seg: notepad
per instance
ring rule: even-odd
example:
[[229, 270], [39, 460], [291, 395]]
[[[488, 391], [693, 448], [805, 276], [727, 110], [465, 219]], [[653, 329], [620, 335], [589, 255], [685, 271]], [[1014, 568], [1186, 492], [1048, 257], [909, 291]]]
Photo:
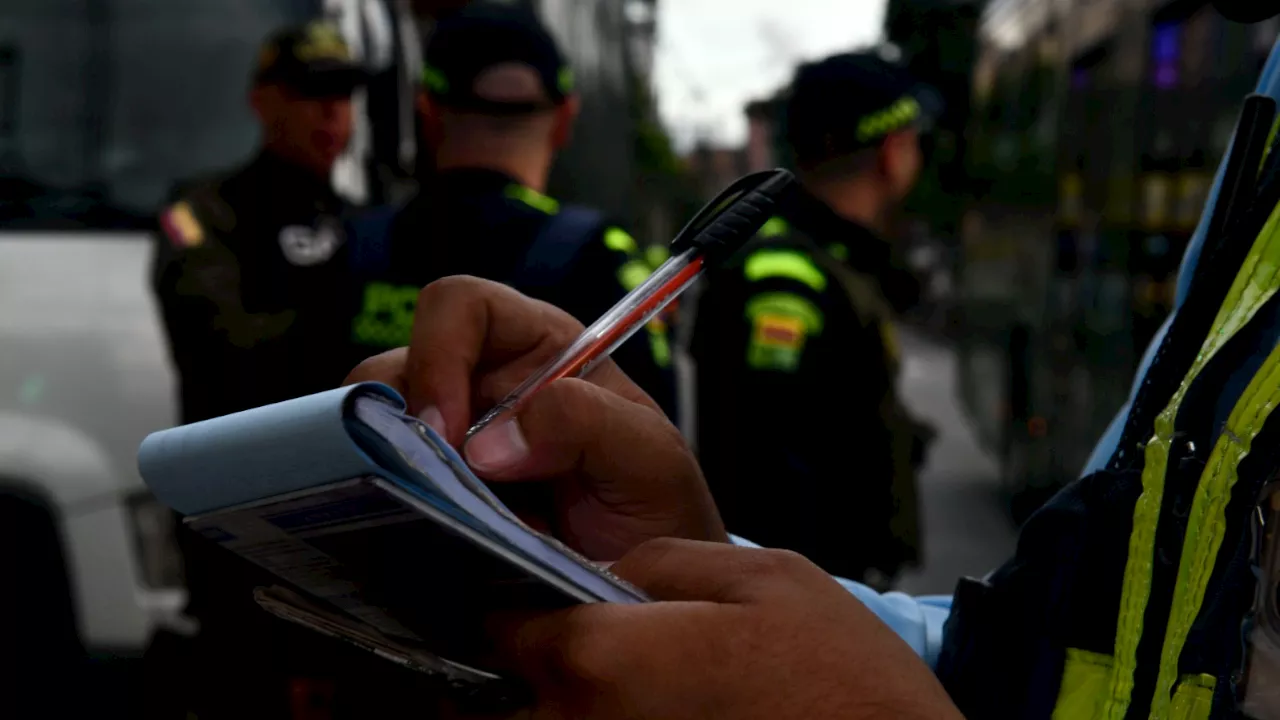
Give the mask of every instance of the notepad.
[[558, 541], [524, 524], [429, 426], [406, 414], [404, 400], [384, 385], [364, 384], [157, 433], [145, 439], [139, 453], [140, 473], [158, 499], [186, 516], [185, 522], [208, 541], [217, 543], [276, 575], [288, 590], [258, 591], [259, 602], [276, 615], [348, 641], [424, 672], [442, 674], [452, 683], [494, 683], [502, 678], [476, 666], [484, 619], [499, 611], [562, 607], [589, 602], [646, 603], [645, 594]]

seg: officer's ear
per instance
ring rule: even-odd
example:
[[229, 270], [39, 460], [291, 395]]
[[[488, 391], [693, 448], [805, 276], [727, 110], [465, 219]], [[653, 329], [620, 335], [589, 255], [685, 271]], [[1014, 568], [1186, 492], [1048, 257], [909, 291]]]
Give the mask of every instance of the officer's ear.
[[574, 126], [581, 109], [580, 97], [574, 94], [567, 97], [565, 101], [556, 109], [556, 119], [552, 139], [553, 146], [556, 150], [560, 150], [567, 146], [571, 140]]
[[895, 199], [901, 199], [907, 196], [916, 183], [922, 169], [923, 161], [918, 132], [914, 129], [909, 128], [888, 134], [881, 145], [878, 160], [880, 172]]

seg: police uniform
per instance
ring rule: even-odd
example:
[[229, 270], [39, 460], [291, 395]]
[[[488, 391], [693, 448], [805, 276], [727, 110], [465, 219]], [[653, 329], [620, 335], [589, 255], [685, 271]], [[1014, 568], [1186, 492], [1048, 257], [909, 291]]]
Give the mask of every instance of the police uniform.
[[[879, 584], [919, 557], [915, 475], [924, 433], [903, 407], [896, 390], [900, 358], [893, 322], [895, 313], [918, 293], [918, 284], [894, 262], [890, 244], [865, 227], [840, 216], [807, 192], [799, 191], [738, 256], [714, 275], [699, 300], [692, 350], [698, 369], [698, 452], [709, 483], [729, 528], [763, 545], [797, 550], [832, 573]], [[843, 94], [859, 97], [862, 125], [879, 128], [862, 146], [915, 121], [906, 87], [866, 86], [857, 70], [839, 74], [834, 81]], [[824, 120], [857, 128], [860, 122], [836, 115]], [[842, 71], [838, 59], [825, 62], [821, 72]], [[803, 69], [792, 98], [800, 97], [803, 73]]]
[[[438, 170], [424, 182], [418, 196], [403, 208], [380, 208], [364, 214], [350, 223], [352, 264], [362, 281], [349, 333], [357, 355], [366, 356], [409, 343], [416, 300], [422, 287], [439, 278], [467, 274], [504, 283], [528, 295], [560, 307], [585, 324], [593, 323], [652, 271], [635, 240], [600, 212], [563, 204], [495, 169], [455, 167]], [[507, 115], [522, 109], [509, 103], [491, 103], [469, 91], [475, 78], [496, 65], [521, 63], [537, 70], [550, 106], [565, 100], [572, 90], [572, 78], [553, 40], [534, 20], [519, 13], [485, 7], [461, 13], [439, 23], [426, 50], [425, 87], [433, 104]], [[657, 320], [613, 354], [620, 366], [674, 418], [674, 385], [666, 329]]]
[[[1063, 490], [1023, 526], [1015, 558], [985, 578], [964, 580], [957, 588], [936, 673], [967, 718], [1114, 718], [1162, 720], [1265, 719], [1280, 716], [1280, 563], [1280, 518], [1276, 479], [1280, 476], [1280, 391], [1280, 277], [1274, 268], [1280, 248], [1280, 156], [1272, 145], [1261, 169], [1241, 162], [1240, 175], [1260, 178], [1256, 191], [1237, 196], [1233, 221], [1215, 231], [1209, 220], [1221, 200], [1211, 198], [1186, 254], [1174, 311], [1144, 357], [1130, 401], [1101, 442], [1086, 475]], [[1280, 48], [1263, 73], [1258, 92], [1273, 99], [1280, 95]], [[1235, 150], [1263, 141], [1272, 121], [1265, 117], [1248, 143], [1238, 130]]]
[[[327, 180], [263, 149], [250, 163], [230, 172], [179, 184], [160, 215], [152, 283], [163, 313], [174, 361], [180, 376], [181, 416], [185, 424], [335, 387], [346, 374], [333, 354], [342, 339], [337, 317], [341, 307], [335, 296], [346, 275], [341, 252], [345, 237], [341, 219], [347, 208]], [[301, 30], [282, 33], [266, 43], [255, 81], [289, 83], [306, 96], [349, 95], [364, 74], [347, 59], [345, 48], [328, 27], [318, 23]]]
[[[159, 216], [152, 279], [180, 379], [181, 420], [190, 423], [333, 388], [352, 369], [345, 354], [344, 302], [350, 277], [344, 253], [346, 204], [332, 189], [328, 180], [264, 149], [246, 164], [229, 172], [178, 184]], [[186, 564], [190, 600], [187, 611], [201, 622], [201, 634], [189, 647], [179, 641], [158, 646], [149, 658], [153, 673], [173, 678], [163, 690], [201, 718], [287, 718], [290, 677], [334, 672], [350, 652], [267, 615], [252, 601], [252, 587], [273, 582], [267, 573], [182, 529], [178, 534]], [[306, 97], [348, 96], [364, 79], [333, 26], [320, 22], [276, 34], [264, 44], [254, 84], [279, 83]]]

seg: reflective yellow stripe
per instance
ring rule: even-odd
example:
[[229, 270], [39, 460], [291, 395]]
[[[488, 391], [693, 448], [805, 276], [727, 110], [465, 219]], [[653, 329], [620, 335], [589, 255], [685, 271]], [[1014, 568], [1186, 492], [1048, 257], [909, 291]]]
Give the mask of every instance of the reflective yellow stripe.
[[1153, 437], [1146, 444], [1141, 495], [1136, 503], [1119, 609], [1115, 646], [1115, 664], [1103, 718], [1121, 720], [1128, 709], [1133, 689], [1137, 650], [1142, 634], [1144, 614], [1150, 595], [1156, 529], [1162, 503], [1170, 442], [1178, 409], [1189, 387], [1204, 367], [1233, 335], [1255, 315], [1257, 311], [1276, 291], [1277, 270], [1280, 266], [1280, 208], [1276, 209], [1254, 243], [1220, 309], [1195, 361], [1166, 407], [1155, 420]]
[[1262, 171], [1265, 166], [1266, 161], [1270, 154], [1277, 136], [1278, 131], [1280, 131], [1280, 117], [1278, 117], [1273, 124], [1268, 137], [1264, 150], [1263, 161], [1259, 166], [1259, 175]]
[[918, 101], [909, 96], [900, 99], [889, 107], [863, 118], [859, 123], [857, 133], [859, 140], [864, 142], [890, 133], [904, 127], [917, 118], [921, 111]]
[[663, 245], [654, 245], [646, 248], [644, 254], [646, 262], [655, 270], [670, 258], [670, 251], [668, 247]]
[[620, 283], [628, 292], [633, 290], [644, 282], [648, 278], [652, 271], [649, 265], [643, 261], [639, 260], [630, 260], [619, 268], [617, 276]]
[[1071, 648], [1066, 651], [1064, 667], [1058, 695], [1052, 715], [1052, 720], [1094, 720], [1109, 684], [1113, 663], [1110, 657], [1097, 653]]
[[757, 233], [764, 238], [775, 238], [785, 236], [789, 231], [789, 225], [785, 219], [778, 216], [769, 219], [761, 228]]
[[1178, 687], [1171, 704], [1169, 716], [1170, 720], [1208, 720], [1212, 711], [1213, 699], [1213, 694], [1216, 684], [1216, 678], [1210, 675], [1186, 676]]
[[744, 272], [747, 280], [754, 282], [769, 278], [778, 277], [796, 280], [808, 286], [818, 293], [826, 289], [827, 278], [808, 256], [801, 252], [789, 250], [761, 250], [751, 255], [746, 261]]
[[1210, 577], [1223, 540], [1227, 521], [1226, 508], [1238, 478], [1238, 467], [1280, 399], [1280, 346], [1276, 346], [1251, 381], [1232, 412], [1207, 462], [1196, 491], [1187, 525], [1176, 584], [1161, 656], [1159, 673], [1152, 703], [1150, 718], [1168, 718], [1170, 695], [1177, 677], [1179, 658], [1192, 625], [1199, 613]]
[[505, 193], [508, 197], [520, 201], [533, 208], [549, 215], [559, 213], [560, 206], [557, 201], [529, 187], [517, 184], [512, 184], [507, 186]]
[[792, 293], [776, 292], [760, 294], [750, 299], [746, 306], [746, 317], [752, 320], [762, 315], [769, 314], [797, 317], [803, 320], [808, 335], [816, 335], [822, 332], [824, 321], [823, 313], [812, 301]]
[[636, 242], [632, 236], [622, 229], [615, 227], [611, 227], [604, 233], [604, 244], [611, 250], [622, 253], [631, 254], [638, 252], [638, 247]]
[[665, 323], [656, 319], [647, 324], [651, 352], [655, 362], [659, 367], [664, 368], [670, 366], [672, 358], [671, 350]]

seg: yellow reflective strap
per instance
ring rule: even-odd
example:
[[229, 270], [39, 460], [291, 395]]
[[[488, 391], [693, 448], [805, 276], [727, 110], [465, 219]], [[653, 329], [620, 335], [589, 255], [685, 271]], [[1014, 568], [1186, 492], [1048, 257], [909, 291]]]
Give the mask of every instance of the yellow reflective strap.
[[1173, 696], [1169, 716], [1170, 720], [1208, 720], [1211, 714], [1213, 702], [1213, 695], [1216, 684], [1216, 678], [1210, 675], [1185, 676]]
[[549, 215], [558, 214], [560, 207], [559, 202], [529, 187], [513, 183], [507, 186], [505, 193], [507, 197], [520, 201], [534, 209]]
[[617, 277], [621, 285], [629, 292], [640, 286], [649, 276], [653, 272], [648, 264], [641, 260], [632, 260], [623, 264], [618, 271]]
[[656, 318], [645, 325], [649, 335], [650, 349], [655, 362], [660, 368], [665, 368], [670, 366], [672, 359], [672, 354], [666, 326], [661, 320]]
[[747, 258], [744, 270], [746, 279], [753, 282], [777, 277], [795, 280], [804, 284], [817, 292], [822, 292], [827, 287], [827, 279], [825, 275], [806, 254], [793, 250], [766, 250], [758, 251]]
[[1263, 161], [1260, 163], [1258, 173], [1260, 175], [1271, 152], [1278, 133], [1280, 130], [1280, 116], [1274, 122], [1269, 134], [1264, 150]]
[[653, 245], [646, 248], [644, 252], [645, 261], [655, 270], [670, 258], [670, 251], [668, 247], [664, 245]]
[[604, 233], [604, 242], [607, 248], [614, 251], [624, 253], [629, 255], [638, 252], [638, 247], [636, 242], [630, 234], [620, 228], [615, 227], [611, 227]]
[[747, 318], [753, 321], [763, 315], [772, 315], [796, 317], [803, 321], [806, 334], [817, 335], [822, 332], [824, 324], [824, 316], [821, 310], [812, 302], [806, 298], [791, 293], [779, 292], [759, 294], [749, 300], [745, 310]]
[[1176, 415], [1187, 390], [1205, 366], [1234, 334], [1254, 316], [1259, 308], [1277, 291], [1277, 273], [1280, 268], [1280, 210], [1278, 206], [1254, 243], [1239, 271], [1192, 366], [1166, 407], [1155, 419], [1153, 435], [1146, 445], [1141, 494], [1136, 504], [1118, 615], [1112, 681], [1103, 715], [1107, 720], [1121, 720], [1127, 711], [1133, 690], [1137, 651], [1142, 634], [1144, 614], [1150, 595], [1156, 529], [1162, 503], [1169, 451]]
[[1223, 541], [1226, 527], [1226, 508], [1237, 480], [1239, 466], [1280, 399], [1280, 346], [1276, 346], [1254, 376], [1234, 408], [1214, 447], [1197, 487], [1187, 525], [1176, 584], [1161, 656], [1159, 673], [1152, 703], [1150, 718], [1164, 718], [1168, 716], [1171, 693], [1177, 678], [1178, 661], [1192, 625], [1200, 611], [1207, 586]]
[[774, 216], [767, 221], [758, 231], [758, 235], [763, 238], [775, 238], [785, 236], [789, 231], [789, 225], [785, 219], [779, 216]]
[[1064, 667], [1058, 695], [1052, 715], [1052, 720], [1092, 720], [1097, 716], [1097, 712], [1109, 685], [1113, 663], [1110, 657], [1098, 653], [1072, 648], [1066, 650]]

